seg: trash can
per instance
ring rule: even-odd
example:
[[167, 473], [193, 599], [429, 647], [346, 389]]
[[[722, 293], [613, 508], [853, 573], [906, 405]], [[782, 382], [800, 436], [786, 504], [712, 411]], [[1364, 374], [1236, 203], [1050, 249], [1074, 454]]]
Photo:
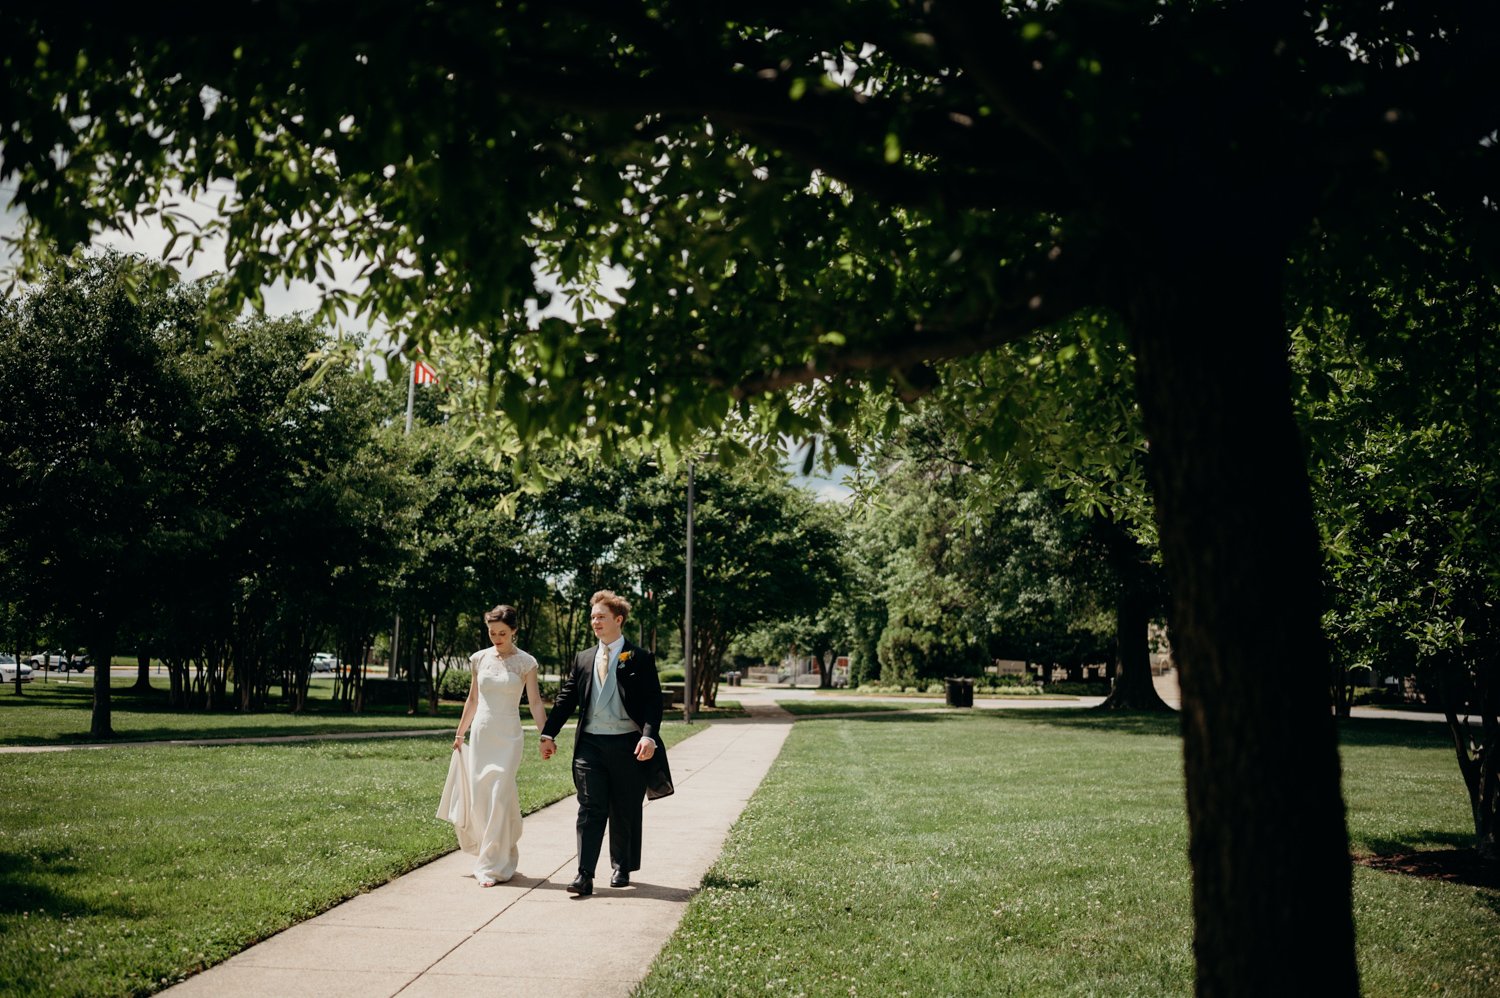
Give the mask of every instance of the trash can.
[[948, 706], [959, 707], [973, 707], [973, 680], [966, 678], [946, 678], [946, 702]]

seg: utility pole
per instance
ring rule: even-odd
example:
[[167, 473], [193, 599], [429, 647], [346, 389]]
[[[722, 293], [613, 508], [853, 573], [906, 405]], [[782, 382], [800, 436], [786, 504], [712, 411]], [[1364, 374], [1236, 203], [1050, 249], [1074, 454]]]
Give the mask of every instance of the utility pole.
[[684, 636], [684, 722], [691, 722], [693, 718], [694, 689], [693, 680], [693, 627], [692, 623], [694, 518], [694, 465], [691, 459], [688, 463], [688, 477], [686, 523], [686, 560]]

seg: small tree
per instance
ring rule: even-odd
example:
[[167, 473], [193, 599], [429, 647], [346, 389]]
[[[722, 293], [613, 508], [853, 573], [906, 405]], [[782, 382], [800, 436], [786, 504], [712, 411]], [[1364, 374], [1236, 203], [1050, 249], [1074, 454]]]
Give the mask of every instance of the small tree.
[[1413, 201], [1382, 239], [1351, 245], [1333, 241], [1316, 246], [1317, 267], [1300, 293], [1306, 305], [1296, 342], [1300, 410], [1313, 444], [1314, 483], [1326, 546], [1331, 605], [1325, 618], [1336, 654], [1330, 682], [1347, 714], [1347, 677], [1356, 667], [1413, 679], [1446, 715], [1473, 814], [1477, 851], [1486, 864], [1500, 864], [1500, 574], [1500, 346], [1500, 310], [1493, 273], [1462, 228], [1425, 201]]
[[[695, 705], [715, 705], [722, 661], [734, 640], [773, 618], [790, 619], [817, 613], [829, 600], [836, 578], [828, 566], [837, 564], [838, 537], [830, 513], [784, 482], [708, 465], [698, 469], [696, 486], [693, 623], [693, 688], [688, 693]], [[682, 620], [685, 565], [685, 474], [653, 476], [626, 498], [632, 529], [631, 558], [644, 567], [643, 586], [657, 594], [665, 617]]]

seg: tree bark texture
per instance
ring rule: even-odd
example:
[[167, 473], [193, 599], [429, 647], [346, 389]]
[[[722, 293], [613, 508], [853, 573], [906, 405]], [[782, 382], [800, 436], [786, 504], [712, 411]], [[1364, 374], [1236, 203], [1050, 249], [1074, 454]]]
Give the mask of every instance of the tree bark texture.
[[132, 692], [146, 694], [152, 692], [150, 681], [150, 653], [140, 652], [138, 659], [136, 680], [131, 689]]
[[[1483, 672], [1479, 674], [1480, 682], [1473, 685], [1459, 664], [1439, 669], [1438, 688], [1443, 710], [1454, 745], [1460, 770], [1470, 802], [1475, 830], [1475, 851], [1481, 862], [1490, 867], [1500, 866], [1500, 705]], [[1470, 713], [1478, 713], [1478, 730], [1475, 731]]]
[[1130, 324], [1172, 611], [1174, 650], [1180, 668], [1190, 856], [1193, 873], [1197, 994], [1211, 997], [1279, 994], [1358, 995], [1351, 902], [1351, 871], [1328, 683], [1329, 660], [1320, 624], [1320, 558], [1303, 450], [1293, 419], [1280, 275], [1284, 252], [1273, 238], [1257, 243], [1255, 233], [1266, 227], [1253, 210], [1234, 220], [1213, 214], [1234, 201], [1233, 192], [1215, 191], [1199, 205], [1174, 205], [1169, 224], [1182, 226], [1141, 248], [1142, 269], [1130, 294]]
[[719, 680], [719, 672], [725, 651], [729, 642], [722, 629], [709, 619], [704, 619], [701, 624], [695, 623], [693, 638], [693, 664], [692, 689], [685, 689], [684, 696], [691, 696], [694, 707], [715, 707]]
[[94, 660], [93, 673], [93, 699], [90, 730], [90, 737], [95, 740], [107, 740], [113, 738], [111, 710], [111, 670], [110, 666], [113, 649], [112, 641], [98, 640], [90, 643], [88, 648]]
[[1167, 711], [1171, 709], [1157, 692], [1151, 672], [1149, 630], [1154, 610], [1161, 604], [1160, 583], [1150, 561], [1150, 552], [1117, 522], [1096, 518], [1092, 528], [1103, 543], [1115, 582], [1116, 651], [1114, 684], [1110, 694], [1099, 708], [1107, 710]]
[[1152, 677], [1149, 646], [1150, 604], [1135, 593], [1123, 591], [1116, 595], [1116, 638], [1118, 649], [1118, 671], [1113, 688], [1099, 709], [1111, 710], [1167, 711], [1171, 709], [1162, 699], [1157, 691]]

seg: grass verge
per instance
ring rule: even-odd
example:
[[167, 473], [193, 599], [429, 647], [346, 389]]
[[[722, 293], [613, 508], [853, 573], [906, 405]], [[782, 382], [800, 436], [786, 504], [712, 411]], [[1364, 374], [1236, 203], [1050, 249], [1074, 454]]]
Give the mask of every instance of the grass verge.
[[[701, 720], [712, 720], [741, 718], [749, 716], [747, 711], [739, 701], [720, 699], [714, 707], [701, 705], [694, 708], [694, 718]], [[683, 709], [680, 703], [664, 712], [664, 717], [669, 720], [674, 719], [681, 720]]]
[[[748, 807], [638, 995], [1188, 995], [1192, 992], [1191, 922], [1178, 719], [1061, 710], [838, 719], [795, 727], [778, 761]], [[1355, 871], [1355, 903], [1364, 991], [1373, 996], [1423, 994], [1478, 996], [1500, 994], [1500, 893], [1361, 869]], [[1467, 842], [1469, 814], [1452, 755], [1439, 728], [1405, 722], [1353, 722], [1346, 726], [1343, 753], [1351, 835], [1354, 849], [1419, 848]]]
[[[455, 848], [451, 827], [434, 818], [452, 744], [439, 738], [69, 753], [0, 757], [0, 940], [0, 991], [9, 996], [117, 996], [149, 993]], [[571, 795], [571, 731], [559, 738], [563, 765], [539, 763], [530, 737], [526, 761], [518, 773], [523, 812]], [[699, 728], [671, 722], [663, 731], [670, 745]]]

